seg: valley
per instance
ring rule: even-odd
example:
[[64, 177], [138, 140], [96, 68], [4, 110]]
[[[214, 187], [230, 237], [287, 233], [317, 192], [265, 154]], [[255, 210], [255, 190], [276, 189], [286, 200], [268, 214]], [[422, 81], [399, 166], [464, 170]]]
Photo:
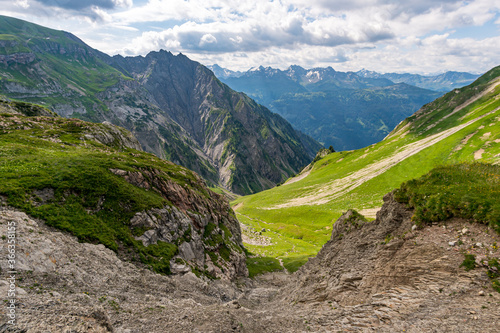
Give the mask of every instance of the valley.
[[477, 161], [497, 163], [500, 150], [497, 125], [500, 109], [498, 96], [500, 89], [498, 77], [500, 69], [496, 68], [470, 86], [455, 90], [427, 105], [400, 124], [381, 142], [359, 150], [332, 153], [316, 161], [296, 177], [273, 189], [233, 201], [233, 206], [240, 221], [257, 229], [264, 227], [281, 235], [275, 246], [250, 246], [251, 250], [258, 254], [282, 259], [285, 263], [289, 260], [304, 262], [320, 249], [329, 236], [331, 223], [347, 210], [353, 208], [359, 211], [376, 210], [382, 205], [381, 198], [407, 180], [420, 177], [438, 165]]
[[282, 116], [297, 128], [320, 142], [326, 147], [332, 146], [337, 150], [359, 149], [380, 141], [402, 120], [417, 111], [421, 106], [432, 101], [444, 93], [471, 83], [479, 76], [466, 73], [449, 72], [438, 76], [425, 76], [406, 74], [382, 74], [367, 71], [351, 72], [339, 72], [330, 67], [326, 68], [315, 68], [307, 70], [299, 66], [291, 66], [285, 70], [261, 67], [242, 72], [233, 72], [216, 65], [210, 67], [219, 78], [234, 89], [243, 92]]
[[[293, 65], [286, 72], [262, 67], [245, 73], [213, 68], [229, 78], [249, 77], [259, 99], [271, 101], [271, 109], [286, 104], [313, 129], [320, 120], [324, 133], [343, 139], [328, 149], [277, 114], [220, 81], [208, 68], [184, 55], [161, 50], [142, 56], [109, 56], [89, 46], [74, 35], [0, 15], [0, 294], [0, 332], [247, 332], [432, 332], [497, 332], [500, 301], [500, 67], [493, 68], [480, 77], [452, 71], [436, 77], [368, 72], [336, 72], [332, 67], [309, 70]], [[341, 122], [312, 111], [323, 105], [337, 105], [352, 105]], [[355, 139], [347, 144], [348, 132], [365, 133], [371, 142]], [[354, 112], [362, 103], [372, 104], [371, 112]], [[376, 116], [379, 109], [393, 115], [390, 120]], [[216, 37], [204, 35], [202, 41], [216, 43]], [[332, 133], [334, 126], [350, 130]], [[439, 87], [454, 87], [445, 94]]]

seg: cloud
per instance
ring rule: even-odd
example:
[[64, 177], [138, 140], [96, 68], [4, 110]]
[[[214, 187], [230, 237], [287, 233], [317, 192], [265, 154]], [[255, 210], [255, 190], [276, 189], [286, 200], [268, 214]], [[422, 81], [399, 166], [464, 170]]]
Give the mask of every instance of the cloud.
[[20, 7], [24, 9], [28, 9], [30, 6], [28, 2], [28, 0], [16, 0], [15, 4]]
[[35, 0], [44, 5], [52, 7], [56, 7], [69, 10], [76, 10], [89, 9], [97, 7], [103, 9], [112, 9], [122, 7], [131, 7], [133, 3], [132, 0], [92, 0], [88, 1], [76, 0]]
[[217, 39], [211, 34], [204, 34], [200, 39], [200, 41], [199, 46], [202, 47], [206, 45], [212, 44], [216, 44], [217, 43]]
[[[181, 52], [206, 64], [219, 62], [227, 67], [242, 70], [261, 65], [285, 68], [292, 64], [313, 67], [333, 64], [341, 70], [356, 70], [364, 67], [371, 69], [383, 68], [388, 71], [402, 71], [406, 68], [414, 71], [429, 72], [447, 69], [466, 69], [481, 68], [475, 72], [496, 64], [499, 48], [495, 43], [499, 40], [480, 37], [480, 32], [493, 24], [500, 25], [500, 3], [496, 0], [335, 0], [278, 0], [272, 1], [224, 0], [93, 0], [86, 1], [69, 0], [0, 0], [0, 13], [26, 19], [56, 29], [66, 30], [76, 34], [92, 46], [110, 54], [144, 55], [153, 50], [165, 49], [174, 52]], [[473, 34], [462, 34], [470, 27], [482, 27]], [[462, 36], [476, 36], [476, 38], [458, 38], [454, 31], [460, 31]]]
[[161, 31], [149, 31], [133, 41], [133, 47], [128, 49], [137, 53], [142, 53], [150, 49], [152, 45], [164, 45], [171, 44], [173, 40], [178, 42], [179, 49], [172, 51], [191, 52], [252, 52], [261, 51], [274, 47], [289, 49], [307, 45], [328, 46], [334, 46], [359, 43], [372, 43], [386, 39], [390, 39], [394, 36], [387, 25], [382, 22], [365, 23], [359, 18], [325, 18], [309, 22], [295, 13], [289, 13], [284, 17], [273, 19], [269, 16], [276, 15], [272, 13], [258, 18], [251, 17], [244, 20], [221, 22], [197, 23], [192, 21]]

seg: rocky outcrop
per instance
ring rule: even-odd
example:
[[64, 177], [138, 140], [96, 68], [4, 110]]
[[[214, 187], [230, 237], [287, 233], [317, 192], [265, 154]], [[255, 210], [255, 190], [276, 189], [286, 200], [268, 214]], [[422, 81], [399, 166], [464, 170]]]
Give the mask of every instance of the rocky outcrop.
[[10, 114], [14, 114], [28, 116], [32, 117], [33, 116], [38, 116], [53, 117], [58, 116], [54, 112], [44, 107], [37, 105], [29, 103], [19, 102], [7, 101], [0, 99], [0, 113]]
[[[59, 136], [66, 134], [60, 127], [62, 119], [49, 110], [38, 106], [26, 103], [2, 103], [0, 100], [0, 113], [5, 113], [13, 115], [9, 117], [2, 117], [0, 120], [0, 128], [9, 129], [29, 129], [33, 128], [42, 129], [47, 132], [42, 138], [54, 142], [60, 142]], [[94, 124], [75, 119], [70, 120], [63, 120], [65, 128], [70, 130], [79, 134], [81, 141], [89, 140], [98, 142], [102, 144], [119, 150], [127, 148], [141, 150], [140, 143], [130, 132], [109, 123], [98, 124]], [[50, 127], [55, 131], [49, 131]], [[24, 116], [29, 114], [29, 117]]]
[[179, 252], [170, 262], [170, 266], [173, 273], [184, 273], [194, 268], [200, 271], [206, 271], [210, 276], [232, 280], [236, 277], [248, 275], [239, 224], [224, 197], [208, 190], [204, 193], [199, 193], [192, 188], [204, 188], [204, 182], [199, 178], [190, 181], [190, 186], [183, 187], [167, 178], [161, 171], [155, 169], [149, 170], [144, 169], [139, 172], [133, 172], [117, 169], [110, 169], [115, 174], [123, 177], [131, 184], [144, 189], [156, 191], [173, 205], [136, 213], [130, 221], [130, 228], [146, 230], [136, 238], [142, 241], [145, 246], [155, 244], [159, 241], [178, 244]]
[[132, 133], [122, 128], [105, 121], [101, 126], [97, 126], [89, 127], [84, 135], [85, 139], [94, 140], [108, 146], [115, 147], [126, 147], [138, 150], [142, 150], [141, 145], [138, 140], [134, 137]]
[[[188, 272], [182, 275], [166, 276], [157, 274], [120, 259], [115, 253], [101, 245], [79, 243], [76, 238], [55, 230], [21, 212], [6, 207], [0, 208], [0, 234], [7, 234], [8, 222], [16, 224], [16, 269], [18, 273], [16, 283], [16, 326], [9, 326], [4, 307], [0, 322], [0, 330], [93, 332], [334, 332], [338, 331], [361, 332], [373, 331], [380, 332], [498, 332], [500, 294], [493, 289], [480, 259], [486, 256], [499, 256], [493, 245], [500, 237], [482, 225], [455, 220], [415, 230], [410, 220], [411, 212], [393, 201], [390, 194], [376, 221], [366, 222], [353, 212], [349, 212], [335, 223], [332, 240], [326, 244], [316, 259], [311, 260], [295, 274], [273, 273], [252, 280], [240, 278], [235, 285], [225, 280], [203, 280]], [[460, 250], [468, 250], [478, 258], [478, 268], [466, 272], [460, 265], [464, 257]], [[8, 251], [7, 245], [3, 240], [0, 244], [0, 256], [6, 258]], [[0, 284], [0, 293], [5, 296], [10, 286], [4, 279]], [[6, 260], [0, 260], [3, 274], [9, 269]], [[461, 242], [450, 245], [458, 237]]]
[[25, 65], [33, 62], [36, 58], [35, 54], [31, 53], [14, 53], [16, 54], [0, 55], [0, 63], [2, 63], [5, 65], [12, 65], [13, 63]]
[[[13, 331], [25, 329], [30, 332], [132, 332], [151, 332], [168, 331], [176, 325], [176, 321], [193, 311], [197, 312], [201, 307], [208, 307], [235, 299], [242, 293], [226, 282], [219, 280], [209, 283], [199, 279], [191, 272], [178, 276], [167, 276], [156, 274], [146, 269], [142, 269], [131, 263], [119, 259], [115, 253], [101, 245], [79, 243], [76, 238], [48, 227], [41, 221], [35, 220], [23, 213], [6, 207], [0, 207], [0, 233], [6, 236], [8, 226], [16, 226], [16, 250], [15, 269], [18, 275], [15, 284], [16, 318], [15, 325], [8, 324], [4, 305], [0, 310], [0, 331]], [[0, 285], [0, 292], [5, 299], [10, 286], [5, 279], [8, 275], [2, 274]], [[9, 252], [6, 241], [0, 241], [0, 253], [4, 259]], [[11, 271], [5, 259], [0, 261], [1, 272]], [[139, 313], [147, 313], [151, 311], [152, 316], [148, 315], [146, 321], [139, 320]], [[169, 313], [160, 313], [167, 309]], [[133, 317], [137, 318], [133, 320], [125, 319]]]
[[[293, 282], [282, 291], [283, 299], [292, 304], [299, 303], [304, 305], [329, 304], [333, 312], [325, 322], [321, 322], [322, 315], [318, 312], [316, 328], [326, 325], [341, 330], [363, 330], [374, 329], [382, 331], [404, 330], [413, 332], [442, 331], [467, 332], [492, 332], [497, 329], [498, 307], [491, 305], [500, 301], [500, 294], [494, 290], [487, 271], [496, 269], [487, 265], [488, 259], [499, 258], [500, 254], [497, 245], [500, 239], [499, 235], [485, 225], [473, 224], [461, 219], [454, 219], [417, 229], [411, 220], [412, 211], [394, 200], [392, 192], [384, 197], [384, 204], [375, 221], [368, 222], [354, 211], [348, 211], [333, 224], [332, 237], [319, 253], [296, 273]], [[475, 255], [477, 268], [467, 272], [461, 265], [467, 253]]]

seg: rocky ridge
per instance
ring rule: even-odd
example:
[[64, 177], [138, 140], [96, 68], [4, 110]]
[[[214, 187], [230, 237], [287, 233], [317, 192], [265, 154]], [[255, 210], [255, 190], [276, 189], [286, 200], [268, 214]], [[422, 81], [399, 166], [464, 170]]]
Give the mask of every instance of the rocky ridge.
[[[144, 233], [136, 238], [142, 241], [145, 246], [155, 244], [159, 241], [178, 244], [178, 254], [170, 260], [170, 269], [173, 274], [190, 272], [193, 267], [201, 271], [205, 271], [213, 277], [232, 279], [236, 277], [248, 275], [245, 261], [246, 257], [243, 251], [241, 232], [239, 224], [225, 199], [221, 195], [208, 191], [209, 200], [196, 191], [169, 180], [160, 170], [142, 170], [133, 172], [117, 169], [110, 169], [112, 173], [122, 177], [132, 185], [157, 192], [170, 201], [172, 205], [136, 213], [130, 221], [131, 228], [145, 229]], [[203, 180], [197, 178], [199, 188], [204, 186]]]
[[[306, 304], [327, 303], [339, 313], [328, 319], [331, 325], [337, 324], [344, 329], [348, 328], [362, 330], [372, 328], [382, 331], [403, 330], [413, 332], [443, 331], [466, 332], [494, 332], [498, 326], [500, 294], [493, 289], [486, 271], [496, 269], [487, 265], [487, 258], [499, 258], [500, 252], [497, 245], [500, 237], [494, 230], [483, 225], [470, 223], [465, 220], [456, 218], [419, 229], [411, 221], [413, 212], [394, 200], [391, 192], [384, 197], [384, 204], [375, 221], [369, 222], [353, 211], [349, 211], [336, 221], [333, 227], [331, 239], [318, 254], [299, 270], [284, 297], [287, 301]], [[476, 269], [467, 271], [461, 266], [466, 252], [474, 254], [477, 262]], [[346, 313], [346, 309], [352, 309], [352, 313]]]
[[284, 180], [308, 163], [320, 146], [316, 141], [293, 129], [287, 121], [258, 104], [242, 93], [237, 93], [219, 81], [209, 69], [181, 54], [176, 56], [166, 51], [152, 52], [144, 57], [109, 56], [90, 47], [71, 34], [42, 27], [21, 20], [0, 16], [0, 94], [12, 99], [29, 101], [43, 104], [60, 115], [96, 122], [106, 121], [128, 129], [136, 136], [144, 150], [197, 172], [213, 186], [217, 185], [238, 194], [248, 194], [267, 189]]
[[[74, 119], [38, 116], [28, 117], [22, 114], [27, 111], [31, 114], [32, 108], [14, 108], [0, 115], [0, 146], [5, 157], [0, 164], [2, 179], [0, 186], [0, 197], [10, 204], [36, 215], [51, 219], [50, 225], [72, 232], [83, 241], [100, 242], [115, 250], [122, 260], [131, 260], [141, 267], [145, 264], [156, 270], [166, 273], [180, 274], [193, 271], [214, 278], [230, 279], [248, 275], [238, 222], [224, 197], [209, 190], [204, 180], [191, 171], [138, 150], [141, 145], [130, 132], [108, 123], [96, 124]], [[133, 243], [133, 238], [141, 242], [143, 246]], [[79, 217], [77, 222], [71, 222], [75, 215]], [[51, 164], [54, 171], [47, 171]], [[156, 269], [154, 263], [161, 263]]]

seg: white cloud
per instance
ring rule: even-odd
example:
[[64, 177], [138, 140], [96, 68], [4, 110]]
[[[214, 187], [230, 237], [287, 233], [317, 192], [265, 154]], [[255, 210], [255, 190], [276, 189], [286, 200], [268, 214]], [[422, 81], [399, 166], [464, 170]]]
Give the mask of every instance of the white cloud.
[[208, 44], [213, 44], [217, 43], [217, 39], [211, 34], [206, 34], [202, 36], [200, 40], [199, 46], [202, 47]]
[[28, 4], [28, 0], [18, 0], [14, 3], [18, 6], [24, 9], [26, 9], [30, 7], [29, 2]]
[[498, 49], [495, 38], [453, 39], [454, 31], [494, 23], [500, 25], [500, 3], [496, 0], [335, 0], [281, 0], [277, 1], [259, 0], [150, 0], [140, 5], [132, 0], [99, 0], [58, 2], [51, 0], [20, 0], [15, 2], [0, 0], [0, 13], [12, 15], [54, 28], [73, 32], [91, 45], [111, 54], [118, 52], [129, 55], [145, 54], [161, 48], [174, 52], [180, 52], [208, 64], [218, 62], [224, 66], [235, 69], [245, 69], [261, 65], [285, 68], [292, 64], [306, 66], [324, 66], [333, 65], [340, 70], [367, 68], [401, 71], [405, 69], [423, 72], [450, 69], [485, 70], [497, 61]]

